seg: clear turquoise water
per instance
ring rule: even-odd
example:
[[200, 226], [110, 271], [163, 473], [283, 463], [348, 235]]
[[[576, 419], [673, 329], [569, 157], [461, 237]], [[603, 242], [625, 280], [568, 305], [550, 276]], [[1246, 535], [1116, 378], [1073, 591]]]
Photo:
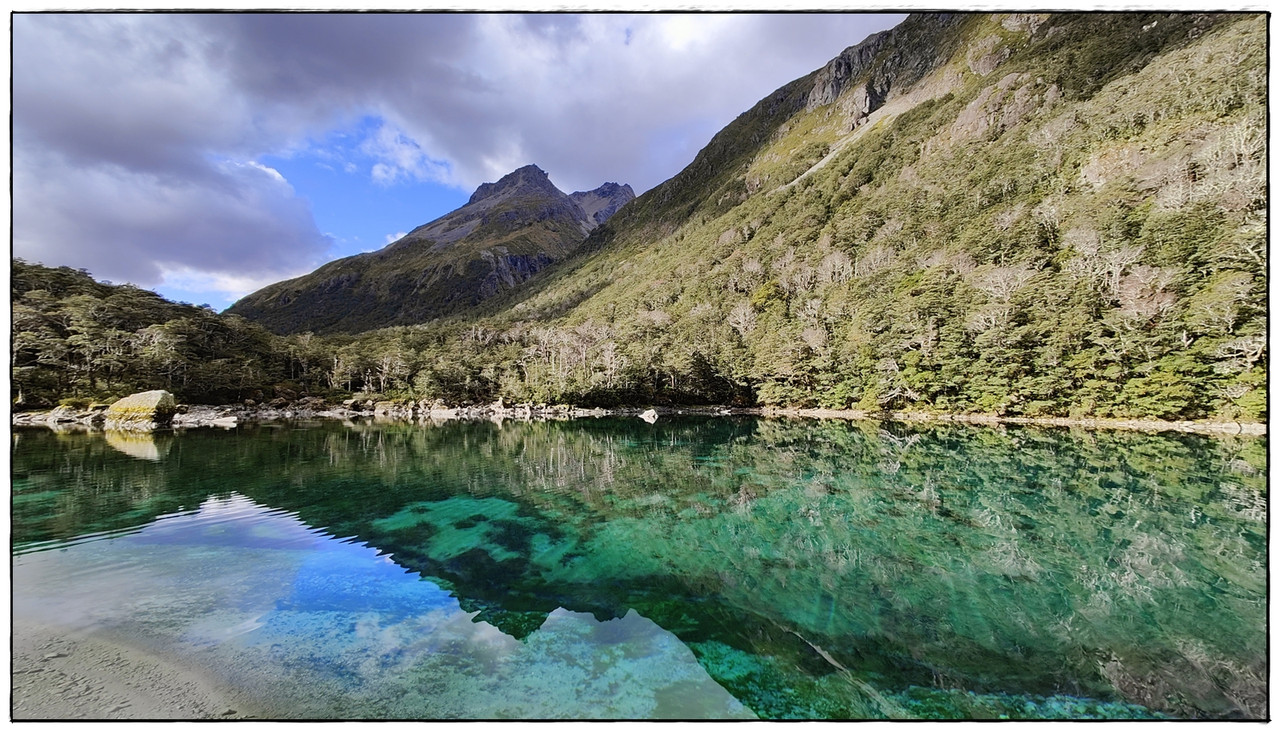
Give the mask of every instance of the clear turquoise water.
[[104, 633], [177, 658], [251, 694], [276, 718], [444, 718], [1258, 718], [1266, 716], [1266, 439], [933, 425], [665, 417], [654, 425], [626, 418], [562, 422], [264, 426], [135, 437], [19, 430], [13, 434], [13, 612], [78, 633]]

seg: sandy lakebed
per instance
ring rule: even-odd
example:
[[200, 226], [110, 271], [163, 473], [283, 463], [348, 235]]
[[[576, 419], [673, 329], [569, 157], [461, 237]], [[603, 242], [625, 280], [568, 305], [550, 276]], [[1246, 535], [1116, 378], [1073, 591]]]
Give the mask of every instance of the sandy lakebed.
[[96, 633], [47, 625], [17, 614], [12, 620], [12, 676], [11, 719], [15, 721], [56, 720], [224, 720], [258, 718], [265, 716], [240, 694], [225, 688], [189, 665], [173, 662], [147, 650]]

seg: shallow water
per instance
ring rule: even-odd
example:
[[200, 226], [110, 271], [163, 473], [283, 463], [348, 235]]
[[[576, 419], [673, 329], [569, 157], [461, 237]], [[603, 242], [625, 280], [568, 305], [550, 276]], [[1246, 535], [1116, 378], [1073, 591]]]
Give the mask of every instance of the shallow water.
[[79, 632], [103, 633], [176, 658], [247, 692], [279, 718], [1151, 718], [1260, 718], [1266, 715], [1266, 440], [968, 426], [665, 417], [654, 425], [624, 418], [535, 423], [315, 424], [161, 433], [149, 438], [20, 430], [13, 435], [13, 612]]

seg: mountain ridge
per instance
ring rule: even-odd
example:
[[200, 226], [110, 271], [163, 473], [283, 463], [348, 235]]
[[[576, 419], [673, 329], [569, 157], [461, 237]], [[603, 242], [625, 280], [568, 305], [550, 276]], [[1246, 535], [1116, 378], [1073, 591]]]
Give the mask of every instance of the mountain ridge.
[[[1166, 13], [918, 14], [767, 96], [715, 135], [684, 170], [641, 196], [524, 288], [485, 304], [472, 322], [548, 355], [544, 372], [524, 361], [519, 378], [539, 400], [760, 404], [872, 410], [916, 407], [949, 413], [1174, 417], [1265, 413], [1265, 184], [1265, 31], [1256, 14]], [[547, 329], [578, 349], [573, 359], [540, 342]], [[493, 385], [506, 401], [520, 401], [521, 390]], [[482, 363], [500, 352], [483, 348], [470, 357]]]
[[[473, 203], [484, 215], [441, 217], [353, 267], [326, 264], [306, 281], [309, 301], [290, 303], [310, 319], [286, 323], [260, 373], [287, 373], [291, 392], [370, 393], [421, 404], [717, 405], [1045, 419], [1265, 420], [1267, 412], [1267, 19], [1263, 13], [1127, 13], [917, 14], [767, 95], [710, 139], [686, 168], [589, 228], [609, 184], [578, 198], [494, 182]], [[14, 361], [29, 395], [119, 382], [120, 363], [55, 337], [88, 312], [83, 303], [53, 304], [36, 289], [24, 295]], [[443, 265], [472, 267], [462, 298], [413, 313], [404, 307], [438, 288]], [[172, 373], [182, 342], [165, 330], [105, 353], [140, 352]], [[347, 336], [314, 339], [300, 327]], [[272, 298], [302, 293], [273, 285]], [[374, 277], [396, 269], [413, 277]]]
[[635, 196], [630, 186], [607, 183], [592, 191], [565, 194], [553, 185], [545, 171], [535, 165], [525, 165], [493, 182], [481, 184], [465, 205], [417, 228], [381, 249], [334, 260], [301, 277], [270, 285], [237, 301], [226, 312], [254, 320], [277, 332], [354, 332], [423, 321], [462, 310], [507, 289], [515, 288], [541, 269], [572, 251], [590, 232]]

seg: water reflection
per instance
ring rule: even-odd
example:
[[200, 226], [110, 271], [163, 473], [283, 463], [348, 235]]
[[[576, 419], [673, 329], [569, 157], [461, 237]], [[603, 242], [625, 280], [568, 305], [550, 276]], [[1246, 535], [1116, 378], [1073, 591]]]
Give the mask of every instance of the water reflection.
[[632, 610], [620, 619], [600, 622], [588, 615], [557, 609], [522, 642], [461, 608], [456, 598], [365, 545], [339, 541], [306, 526], [291, 513], [265, 508], [240, 495], [208, 499], [194, 513], [166, 516], [128, 537], [20, 556], [14, 564], [14, 620], [17, 633], [31, 621], [58, 627], [69, 633], [104, 632], [165, 656], [183, 655], [228, 682], [260, 690], [278, 717], [371, 718], [563, 718], [702, 718], [751, 717], [750, 713], [711, 679], [680, 640]]
[[102, 434], [108, 445], [122, 453], [140, 459], [158, 462], [167, 454], [172, 440], [165, 437], [157, 438], [156, 434], [148, 432], [128, 432], [109, 430]]
[[756, 713], [773, 717], [1000, 716], [1261, 716], [1265, 709], [1265, 440], [1031, 429], [718, 419], [606, 420], [525, 424], [352, 425], [183, 433], [159, 464], [129, 459], [89, 437], [25, 433], [15, 456], [14, 531], [18, 547], [131, 525], [235, 491], [261, 506], [281, 506], [307, 525], [378, 548], [385, 560], [426, 577], [472, 619], [526, 644], [565, 612], [620, 623], [636, 613], [676, 635], [717, 682]]

